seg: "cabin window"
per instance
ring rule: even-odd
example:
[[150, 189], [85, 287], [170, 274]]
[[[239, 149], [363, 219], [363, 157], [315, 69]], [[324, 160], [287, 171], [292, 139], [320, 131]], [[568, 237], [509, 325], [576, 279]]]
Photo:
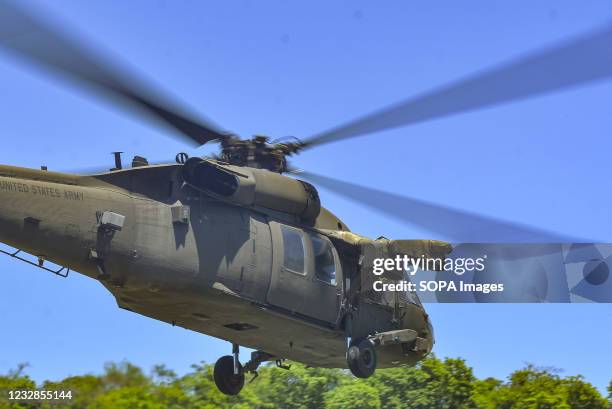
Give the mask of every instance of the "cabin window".
[[315, 277], [320, 280], [331, 285], [336, 285], [336, 265], [332, 246], [329, 240], [322, 236], [310, 233], [310, 235], [314, 257], [315, 273]]
[[283, 267], [288, 270], [305, 276], [305, 255], [303, 237], [301, 231], [287, 226], [281, 226], [283, 240], [284, 256], [284, 260]]

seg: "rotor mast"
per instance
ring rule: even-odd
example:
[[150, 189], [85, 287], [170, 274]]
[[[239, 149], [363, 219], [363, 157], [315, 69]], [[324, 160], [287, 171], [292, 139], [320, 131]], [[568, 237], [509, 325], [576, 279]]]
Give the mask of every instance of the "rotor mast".
[[250, 139], [241, 139], [234, 135], [229, 135], [221, 140], [221, 153], [219, 159], [232, 165], [249, 167], [269, 170], [273, 172], [282, 173], [288, 171], [287, 161], [287, 157], [298, 152], [304, 146], [301, 142], [275, 143], [270, 143], [269, 137], [262, 135], [256, 135]]

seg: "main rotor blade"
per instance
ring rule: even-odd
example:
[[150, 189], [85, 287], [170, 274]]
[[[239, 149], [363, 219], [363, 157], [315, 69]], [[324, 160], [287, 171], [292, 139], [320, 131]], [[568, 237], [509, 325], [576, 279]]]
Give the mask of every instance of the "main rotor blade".
[[138, 108], [142, 112], [175, 130], [187, 141], [193, 144], [201, 145], [209, 141], [223, 139], [226, 134], [213, 125], [192, 114], [151, 85], [118, 64], [111, 62], [110, 58], [94, 51], [93, 47], [80, 44], [66, 33], [41, 21], [9, 0], [1, 0], [0, 5], [0, 48], [27, 62], [71, 80], [77, 84], [97, 91], [97, 95], [105, 97], [115, 104]]
[[601, 29], [530, 54], [448, 85], [439, 88], [321, 133], [303, 141], [306, 146], [313, 146], [366, 134], [441, 118], [456, 114], [494, 106], [596, 81], [606, 79], [612, 76], [612, 24]]
[[502, 243], [569, 243], [588, 242], [590, 241], [571, 237], [541, 229], [478, 214], [401, 195], [359, 185], [307, 172], [299, 172], [296, 176], [305, 178], [317, 185], [327, 189], [332, 192], [341, 195], [402, 222], [430, 231], [436, 235], [435, 239], [464, 243], [472, 242], [479, 243], [489, 242]]

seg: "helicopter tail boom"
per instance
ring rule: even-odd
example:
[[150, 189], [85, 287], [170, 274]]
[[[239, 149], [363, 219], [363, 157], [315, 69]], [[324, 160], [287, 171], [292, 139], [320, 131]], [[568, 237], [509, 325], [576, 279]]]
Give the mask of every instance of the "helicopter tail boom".
[[[62, 265], [91, 277], [97, 277], [98, 273], [95, 262], [90, 255], [95, 255], [98, 238], [98, 229], [102, 213], [98, 210], [109, 210], [105, 207], [112, 192], [87, 186], [86, 187], [79, 176], [38, 170], [5, 166], [0, 166], [0, 242], [56, 264]], [[126, 214], [131, 210], [116, 200], [114, 207], [117, 212]]]

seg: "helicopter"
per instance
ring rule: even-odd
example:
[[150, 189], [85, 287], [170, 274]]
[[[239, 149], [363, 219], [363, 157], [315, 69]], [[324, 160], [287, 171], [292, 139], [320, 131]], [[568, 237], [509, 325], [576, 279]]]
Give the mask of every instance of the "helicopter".
[[[115, 298], [119, 308], [230, 342], [231, 354], [221, 357], [214, 366], [214, 380], [221, 393], [234, 396], [242, 391], [247, 373], [256, 376], [259, 366], [269, 361], [288, 370], [287, 359], [315, 367], [348, 368], [356, 377], [367, 378], [379, 368], [416, 364], [431, 352], [435, 342], [433, 325], [417, 294], [373, 291], [372, 260], [400, 256], [445, 259], [452, 251], [452, 244], [437, 240], [371, 239], [353, 232], [341, 219], [322, 205], [316, 185], [326, 187], [355, 200], [379, 191], [291, 167], [290, 157], [317, 146], [384, 130], [431, 120], [609, 78], [612, 74], [612, 30], [607, 28], [578, 37], [307, 138], [276, 141], [260, 134], [246, 139], [222, 129], [188, 110], [140, 77], [8, 0], [0, 4], [0, 49], [15, 58], [55, 74], [124, 111], [167, 128], [192, 146], [218, 142], [221, 153], [208, 157], [190, 157], [184, 153], [177, 154], [174, 163], [153, 163], [137, 155], [127, 167], [118, 151], [112, 169], [84, 174], [0, 165], [0, 241], [16, 249], [7, 255], [26, 262], [22, 252], [35, 256], [37, 266], [61, 275], [73, 270], [100, 282]], [[512, 240], [557, 240], [558, 234], [411, 199], [410, 205], [430, 216], [418, 222], [436, 229], [441, 220], [472, 229], [496, 229]], [[394, 195], [387, 204], [383, 199], [376, 210], [394, 214], [407, 201]], [[240, 346], [253, 349], [249, 360], [241, 363]], [[391, 282], [407, 278], [401, 274], [386, 273], [384, 279]], [[46, 267], [47, 260], [64, 268], [56, 271]], [[580, 70], [574, 67], [578, 56], [582, 62]]]

